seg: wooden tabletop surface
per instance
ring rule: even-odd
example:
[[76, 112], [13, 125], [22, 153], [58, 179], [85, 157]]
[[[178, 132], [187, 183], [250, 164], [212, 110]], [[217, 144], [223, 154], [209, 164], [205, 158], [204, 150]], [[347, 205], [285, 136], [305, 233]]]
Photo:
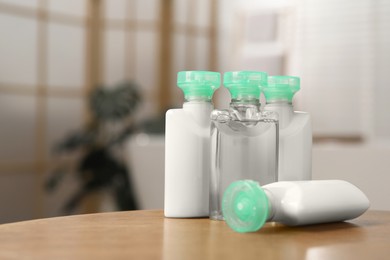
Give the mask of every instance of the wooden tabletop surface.
[[114, 212], [34, 220], [0, 225], [0, 259], [246, 259], [370, 259], [390, 259], [390, 212], [369, 211], [357, 219], [347, 222], [298, 227], [288, 227], [274, 223], [268, 223], [259, 232], [242, 234], [233, 232], [224, 222], [205, 219], [164, 219], [162, 211], [130, 211], [128, 212]]

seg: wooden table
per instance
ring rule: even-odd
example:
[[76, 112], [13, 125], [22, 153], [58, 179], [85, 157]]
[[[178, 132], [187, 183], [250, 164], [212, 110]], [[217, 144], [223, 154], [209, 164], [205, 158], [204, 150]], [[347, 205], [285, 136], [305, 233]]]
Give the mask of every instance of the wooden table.
[[162, 211], [132, 211], [130, 212], [116, 212], [43, 219], [0, 225], [0, 259], [161, 259], [317, 259], [390, 259], [390, 212], [370, 211], [353, 221], [302, 227], [287, 227], [280, 224], [268, 223], [259, 232], [242, 234], [233, 232], [224, 222], [202, 219], [167, 219], [163, 217]]

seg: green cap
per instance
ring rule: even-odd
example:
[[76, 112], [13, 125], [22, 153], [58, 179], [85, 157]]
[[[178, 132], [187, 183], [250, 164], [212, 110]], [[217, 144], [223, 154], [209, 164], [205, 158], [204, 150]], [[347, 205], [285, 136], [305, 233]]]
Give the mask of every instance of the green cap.
[[182, 71], [178, 73], [177, 79], [177, 83], [178, 87], [182, 89], [184, 93], [185, 99], [188, 100], [192, 98], [197, 98], [202, 97], [210, 100], [212, 97], [215, 90], [220, 87], [221, 81], [221, 77], [219, 72], [203, 71]]
[[225, 221], [234, 231], [242, 233], [247, 232], [255, 232], [261, 228], [267, 220], [269, 213], [269, 204], [268, 199], [264, 191], [257, 182], [249, 180], [243, 180], [234, 182], [228, 187], [224, 193], [222, 203], [222, 210]]
[[235, 72], [226, 72], [224, 75], [224, 86], [230, 91], [232, 99], [250, 98], [254, 98], [259, 99], [261, 91], [261, 88], [267, 86], [267, 73], [263, 72], [247, 71], [237, 71]]
[[269, 76], [268, 79], [268, 86], [266, 86], [263, 90], [264, 94], [266, 98], [267, 102], [275, 100], [286, 100], [290, 102], [292, 101], [293, 96], [300, 88], [300, 79], [299, 77], [287, 76]]

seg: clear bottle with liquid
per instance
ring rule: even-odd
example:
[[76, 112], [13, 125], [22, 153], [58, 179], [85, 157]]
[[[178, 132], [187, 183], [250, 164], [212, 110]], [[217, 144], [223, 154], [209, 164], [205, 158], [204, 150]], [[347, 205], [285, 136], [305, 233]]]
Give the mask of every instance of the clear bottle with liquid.
[[171, 109], [167, 111], [166, 116], [165, 143], [165, 182], [164, 215], [167, 217], [182, 218], [197, 217], [205, 217], [209, 216], [209, 190], [210, 168], [210, 114], [213, 110], [212, 97], [214, 92], [220, 85], [220, 73], [216, 72], [202, 71], [184, 71], [178, 73], [177, 85], [183, 90], [185, 101], [182, 109]]
[[308, 112], [294, 111], [292, 103], [293, 96], [300, 88], [300, 78], [291, 76], [268, 76], [268, 85], [263, 88], [263, 92], [267, 101], [263, 111], [270, 111], [277, 112], [279, 117], [279, 156], [278, 177], [279, 181], [287, 181], [310, 180], [312, 175], [312, 139], [311, 118]]
[[243, 179], [252, 179], [258, 181], [263, 184], [271, 183], [277, 181], [278, 149], [278, 125], [277, 114], [273, 112], [261, 112], [259, 100], [261, 90], [267, 83], [267, 74], [264, 72], [239, 71], [225, 73], [224, 78], [224, 86], [230, 91], [231, 97], [230, 109], [224, 110], [214, 110], [211, 115], [211, 169], [210, 192], [210, 218], [214, 220], [223, 220], [221, 204], [222, 200], [223, 192], [231, 182]]
[[348, 182], [340, 180], [285, 181], [283, 181], [261, 186], [257, 182], [250, 180], [242, 180], [232, 183], [226, 190], [223, 199], [223, 213], [227, 223], [232, 229], [238, 232], [254, 232], [258, 230], [267, 222], [280, 222], [286, 225], [293, 226], [307, 225], [325, 223], [349, 220], [357, 217], [364, 213], [370, 206], [370, 202], [364, 193], [354, 185]]

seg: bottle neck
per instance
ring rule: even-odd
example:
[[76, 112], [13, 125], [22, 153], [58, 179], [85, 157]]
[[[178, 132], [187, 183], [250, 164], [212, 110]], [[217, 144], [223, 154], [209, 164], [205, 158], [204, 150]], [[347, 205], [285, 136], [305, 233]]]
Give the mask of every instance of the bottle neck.
[[189, 102], [198, 103], [211, 103], [211, 101], [212, 101], [210, 97], [204, 96], [185, 96], [184, 101], [184, 103], [191, 103]]
[[289, 126], [289, 125], [293, 119], [294, 113], [293, 107], [292, 103], [285, 100], [277, 100], [279, 101], [271, 102], [267, 102], [264, 109], [266, 111], [270, 111], [277, 112], [279, 117], [279, 125], [280, 129], [283, 129]]
[[207, 100], [203, 99], [201, 100], [193, 100], [184, 102], [183, 106], [183, 110], [195, 120], [200, 126], [208, 128], [210, 124], [210, 115], [213, 109], [213, 104], [212, 104], [210, 99]]
[[190, 110], [203, 108], [207, 109], [211, 107], [213, 107], [213, 105], [211, 101], [211, 99], [192, 99], [188, 100], [188, 99], [184, 101], [183, 105], [183, 109], [186, 110]]
[[287, 98], [281, 98], [279, 99], [267, 99], [266, 102], [267, 106], [269, 104], [287, 104], [292, 106], [292, 100]]
[[258, 118], [258, 114], [260, 111], [260, 104], [259, 99], [232, 99], [231, 104], [230, 102], [230, 107], [234, 112], [239, 120], [249, 120]]
[[292, 102], [290, 102], [286, 100], [279, 100], [275, 101], [272, 101], [268, 102], [267, 100], [266, 105], [266, 107], [270, 107], [281, 108], [289, 109], [293, 110], [293, 106]]
[[253, 99], [255, 98], [248, 99], [244, 99], [245, 98], [241, 99], [232, 99], [230, 105], [230, 107], [235, 108], [240, 107], [255, 108], [260, 109], [260, 105], [259, 99]]

